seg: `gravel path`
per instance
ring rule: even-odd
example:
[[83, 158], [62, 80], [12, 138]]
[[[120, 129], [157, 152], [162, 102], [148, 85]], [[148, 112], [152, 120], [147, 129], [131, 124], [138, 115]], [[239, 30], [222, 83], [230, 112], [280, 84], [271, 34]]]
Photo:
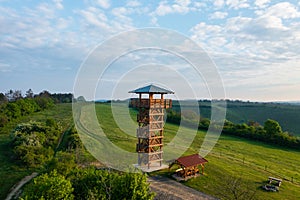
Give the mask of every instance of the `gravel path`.
[[157, 200], [216, 200], [216, 198], [210, 196], [198, 191], [184, 185], [168, 178], [160, 176], [152, 176], [154, 177], [149, 177], [148, 180], [150, 182], [150, 186], [151, 190], [157, 194], [155, 198]]
[[22, 187], [22, 186], [38, 175], [38, 173], [34, 172], [30, 175], [25, 177], [20, 181], [12, 188], [10, 193], [7, 196], [5, 200], [9, 200], [16, 196], [16, 193], [17, 195], [19, 191]]

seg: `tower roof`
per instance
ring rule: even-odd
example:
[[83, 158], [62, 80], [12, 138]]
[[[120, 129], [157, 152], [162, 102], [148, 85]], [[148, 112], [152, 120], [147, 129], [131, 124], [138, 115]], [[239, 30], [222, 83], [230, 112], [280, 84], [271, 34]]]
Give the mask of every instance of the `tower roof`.
[[150, 85], [143, 87], [130, 91], [128, 92], [131, 93], [146, 93], [161, 94], [174, 94], [174, 92], [151, 84], [152, 85]]

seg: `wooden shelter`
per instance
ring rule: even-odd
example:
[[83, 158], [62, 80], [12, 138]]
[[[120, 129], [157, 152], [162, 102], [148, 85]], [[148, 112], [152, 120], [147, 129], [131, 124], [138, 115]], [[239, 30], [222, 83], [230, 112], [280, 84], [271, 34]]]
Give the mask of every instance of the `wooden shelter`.
[[180, 168], [175, 171], [176, 175], [180, 177], [185, 178], [190, 176], [194, 176], [200, 173], [199, 170], [198, 166], [200, 165], [202, 169], [200, 174], [204, 174], [204, 164], [208, 162], [205, 158], [202, 157], [198, 154], [194, 154], [192, 155], [181, 157], [175, 160], [170, 166], [170, 168], [174, 165], [172, 164], [176, 164], [180, 166]]
[[[138, 141], [136, 146], [136, 150], [138, 153], [138, 165], [142, 167], [147, 166], [149, 170], [151, 166], [156, 165], [162, 166], [163, 156], [163, 139], [164, 121], [165, 109], [171, 107], [172, 103], [171, 99], [164, 99], [164, 94], [173, 94], [174, 92], [165, 89], [154, 85], [150, 85], [128, 92], [139, 94], [139, 98], [134, 98], [130, 100], [130, 106], [138, 109], [139, 112], [137, 116], [138, 127], [137, 131], [137, 135]], [[146, 98], [142, 96], [147, 94]], [[155, 96], [160, 96], [156, 99]]]

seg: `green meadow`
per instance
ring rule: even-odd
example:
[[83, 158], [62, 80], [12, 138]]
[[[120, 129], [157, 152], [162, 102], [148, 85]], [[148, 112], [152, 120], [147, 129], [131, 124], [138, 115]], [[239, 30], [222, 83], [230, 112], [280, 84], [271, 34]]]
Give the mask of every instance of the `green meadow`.
[[[183, 184], [203, 192], [217, 197], [222, 199], [222, 189], [231, 182], [228, 182], [233, 178], [239, 179], [242, 185], [247, 187], [249, 191], [254, 191], [256, 199], [298, 199], [300, 196], [300, 152], [295, 150], [280, 148], [276, 146], [268, 145], [258, 141], [251, 141], [236, 137], [221, 135], [217, 143], [211, 152], [205, 157], [209, 161], [205, 166], [205, 171], [204, 176], [200, 176], [189, 180]], [[96, 104], [97, 117], [106, 135], [117, 145], [125, 150], [135, 152], [135, 147], [136, 139], [123, 132], [117, 125], [112, 114], [110, 105], [106, 104]], [[181, 137], [180, 139], [192, 137], [193, 141], [189, 148], [184, 153], [184, 155], [198, 153], [206, 133], [205, 131], [197, 131], [195, 138], [191, 129], [185, 127], [181, 128], [184, 133], [177, 136], [179, 127], [176, 125], [167, 123], [165, 126], [165, 133], [164, 144], [169, 150], [168, 143], [176, 137]], [[263, 191], [260, 187], [265, 184], [269, 176], [284, 179], [279, 191], [275, 193]], [[160, 174], [166, 176], [170, 176], [169, 170], [163, 170], [152, 174]], [[134, 121], [136, 111], [130, 109], [129, 114]], [[174, 152], [182, 150], [174, 147]], [[123, 110], [123, 115], [126, 114], [125, 106]], [[120, 104], [120, 107], [124, 106]]]
[[[212, 150], [205, 158], [209, 161], [205, 166], [204, 174], [182, 183], [195, 189], [222, 199], [225, 193], [228, 193], [228, 186], [237, 181], [241, 189], [254, 194], [256, 199], [299, 199], [300, 195], [300, 152], [293, 150], [265, 144], [258, 141], [251, 141], [241, 138], [224, 135], [221, 135], [218, 141]], [[90, 116], [91, 110], [95, 108], [96, 112], [96, 121], [109, 141], [121, 149], [134, 153], [136, 145], [136, 117], [137, 111], [132, 109], [128, 109], [127, 104], [114, 104], [112, 113], [111, 104], [105, 103], [97, 103], [95, 104], [87, 104], [81, 108], [79, 119], [79, 128], [95, 129], [95, 134], [99, 127], [92, 125]], [[14, 159], [11, 144], [10, 131], [19, 123], [33, 121], [44, 121], [48, 118], [53, 118], [66, 130], [73, 124], [71, 104], [57, 104], [54, 108], [32, 114], [10, 123], [5, 127], [1, 129], [0, 140], [0, 148], [1, 152], [0, 157], [1, 164], [0, 169], [0, 199], [4, 199], [12, 186], [25, 176], [30, 174], [34, 171], [41, 171], [46, 169], [32, 169], [24, 167]], [[166, 122], [164, 136], [164, 150], [166, 154], [170, 153], [187, 155], [191, 154], [198, 153], [207, 132], [194, 130], [186, 127], [181, 127]], [[284, 179], [279, 192], [267, 192], [262, 190], [261, 186], [265, 184], [269, 176]], [[170, 177], [174, 169], [170, 170], [166, 169], [158, 172], [149, 173], [149, 175], [161, 175]], [[100, 151], [105, 151], [105, 147], [100, 147], [91, 140], [91, 147]], [[85, 136], [81, 136], [83, 140], [93, 138], [96, 140], [102, 138], [92, 134]], [[188, 146], [187, 150], [183, 146]]]

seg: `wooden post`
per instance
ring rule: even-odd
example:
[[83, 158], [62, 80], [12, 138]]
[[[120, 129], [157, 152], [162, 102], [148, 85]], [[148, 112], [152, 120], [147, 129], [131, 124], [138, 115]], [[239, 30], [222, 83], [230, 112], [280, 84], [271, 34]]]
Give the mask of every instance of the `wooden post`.
[[154, 93], [153, 95], [153, 93], [149, 93], [149, 99], [152, 100], [153, 100]]
[[204, 166], [205, 165], [201, 164], [202, 170], [202, 175], [204, 175]]

